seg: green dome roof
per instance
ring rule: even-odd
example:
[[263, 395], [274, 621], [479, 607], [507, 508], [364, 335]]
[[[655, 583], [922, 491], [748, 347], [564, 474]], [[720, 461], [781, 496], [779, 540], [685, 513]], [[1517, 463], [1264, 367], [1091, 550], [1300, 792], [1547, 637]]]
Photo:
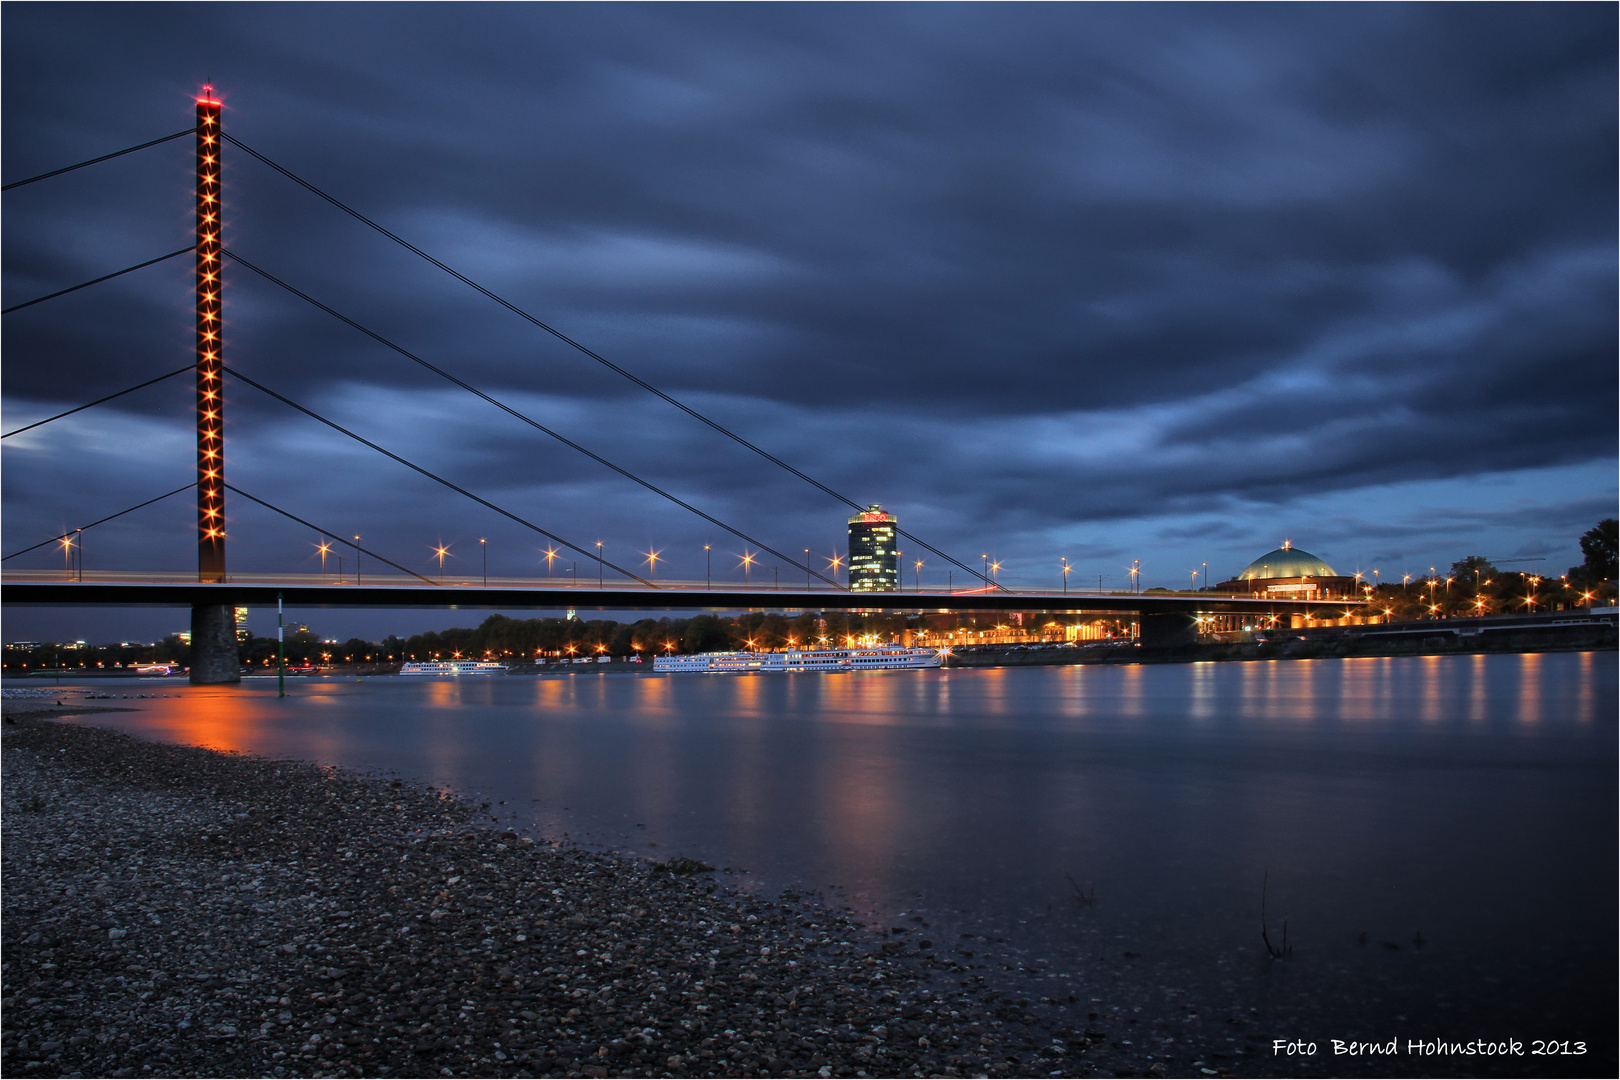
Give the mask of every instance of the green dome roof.
[[1317, 557], [1300, 549], [1286, 546], [1267, 553], [1254, 561], [1240, 573], [1239, 579], [1262, 578], [1338, 577], [1332, 567]]

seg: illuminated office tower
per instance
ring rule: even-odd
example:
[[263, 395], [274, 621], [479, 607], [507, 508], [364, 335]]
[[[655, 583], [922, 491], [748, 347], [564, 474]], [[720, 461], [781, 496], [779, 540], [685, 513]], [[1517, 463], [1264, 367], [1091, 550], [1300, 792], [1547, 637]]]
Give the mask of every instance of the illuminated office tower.
[[884, 512], [880, 505], [874, 504], [849, 519], [849, 588], [853, 591], [899, 591], [899, 560], [897, 518]]

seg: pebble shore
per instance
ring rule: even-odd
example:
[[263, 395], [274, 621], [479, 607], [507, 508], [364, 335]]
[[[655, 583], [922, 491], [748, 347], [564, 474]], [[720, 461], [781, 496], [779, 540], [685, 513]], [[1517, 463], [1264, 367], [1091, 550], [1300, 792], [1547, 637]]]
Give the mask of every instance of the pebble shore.
[[789, 892], [772, 901], [726, 889], [708, 873], [544, 842], [499, 829], [487, 809], [403, 780], [360, 776], [313, 765], [153, 743], [51, 717], [95, 708], [7, 701], [3, 737], [3, 1073], [8, 1076], [1088, 1076], [1111, 1055], [1104, 1031], [1046, 1029], [920, 936], [886, 941], [812, 899]]

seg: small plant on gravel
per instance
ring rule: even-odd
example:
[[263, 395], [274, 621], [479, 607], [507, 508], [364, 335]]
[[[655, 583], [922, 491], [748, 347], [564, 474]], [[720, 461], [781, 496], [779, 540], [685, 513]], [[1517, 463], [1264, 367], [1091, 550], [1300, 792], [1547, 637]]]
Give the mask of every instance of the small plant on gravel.
[[700, 861], [684, 856], [678, 856], [666, 862], [654, 863], [652, 867], [652, 873], [658, 873], [662, 872], [679, 875], [688, 875], [707, 872], [712, 872], [715, 868]]
[[1093, 887], [1089, 893], [1079, 885], [1072, 875], [1066, 875], [1075, 902], [1082, 906], [1093, 906], [1096, 901], [1095, 888]]
[[1287, 940], [1287, 920], [1283, 920], [1283, 934], [1281, 947], [1273, 946], [1269, 938], [1266, 914], [1266, 896], [1269, 871], [1263, 876], [1262, 891], [1262, 908], [1261, 913], [1262, 939], [1266, 949], [1272, 959], [1283, 959], [1291, 956], [1293, 951]]

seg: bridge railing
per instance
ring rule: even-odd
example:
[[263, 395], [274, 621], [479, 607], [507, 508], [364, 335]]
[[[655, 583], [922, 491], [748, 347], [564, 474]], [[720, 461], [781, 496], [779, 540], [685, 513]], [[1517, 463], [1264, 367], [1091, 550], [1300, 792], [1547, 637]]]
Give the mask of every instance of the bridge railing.
[[[446, 573], [441, 584], [433, 571], [431, 584], [396, 573], [361, 571], [358, 579], [351, 568], [340, 577], [334, 568], [325, 573], [235, 573], [226, 575], [226, 583], [257, 586], [410, 588], [428, 591], [440, 589], [571, 590], [646, 592], [646, 586], [636, 581], [606, 579], [599, 585], [595, 575], [514, 576]], [[5, 570], [3, 581], [102, 584], [187, 584], [197, 582], [196, 572], [174, 571], [65, 570], [60, 568]], [[658, 579], [656, 588], [685, 592], [744, 592], [766, 596], [776, 592], [815, 593], [848, 597], [861, 594], [819, 582], [808, 586], [804, 583], [689, 579]], [[1214, 600], [1235, 598], [1228, 594], [1195, 591], [1071, 590], [1002, 587], [994, 591], [1004, 595], [1040, 597], [1062, 596], [1177, 597]], [[971, 588], [908, 587], [895, 590], [895, 594], [917, 594], [927, 596], [979, 596], [991, 591], [981, 585]], [[1359, 598], [1320, 597], [1315, 602], [1360, 602]], [[1244, 593], [1237, 599], [1251, 599]]]

